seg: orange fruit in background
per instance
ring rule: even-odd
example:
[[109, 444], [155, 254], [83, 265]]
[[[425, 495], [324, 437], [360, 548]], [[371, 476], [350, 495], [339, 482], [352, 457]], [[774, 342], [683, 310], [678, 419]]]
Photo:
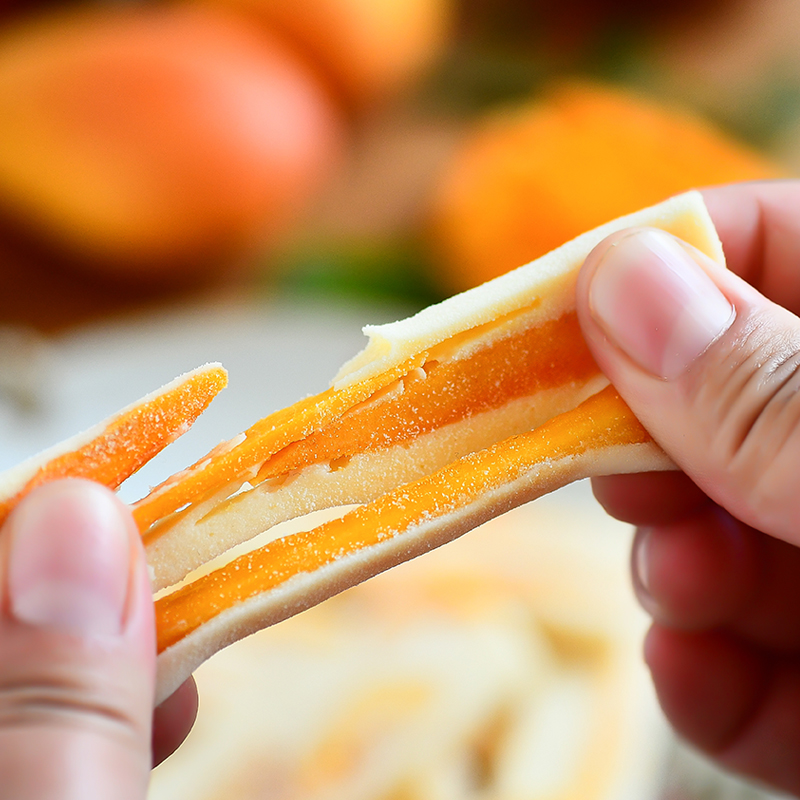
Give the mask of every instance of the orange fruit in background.
[[431, 233], [441, 287], [450, 293], [467, 289], [532, 260], [584, 232], [610, 220], [694, 187], [728, 182], [779, 177], [783, 172], [765, 157], [735, 141], [700, 118], [621, 90], [587, 84], [566, 84], [556, 88], [541, 101], [491, 114], [479, 123], [453, 157], [438, 182], [431, 215]]
[[0, 40], [0, 209], [30, 235], [74, 256], [90, 269], [155, 280], [191, 275], [209, 263], [219, 265], [276, 234], [308, 200], [336, 160], [343, 138], [343, 122], [310, 71], [282, 42], [221, 11], [193, 6], [115, 9], [45, 17], [4, 31]]
[[342, 95], [350, 104], [365, 105], [395, 92], [418, 76], [441, 52], [448, 39], [454, 13], [453, 0], [200, 0], [249, 14], [271, 29], [280, 32], [295, 44], [306, 59], [318, 68], [336, 94]]

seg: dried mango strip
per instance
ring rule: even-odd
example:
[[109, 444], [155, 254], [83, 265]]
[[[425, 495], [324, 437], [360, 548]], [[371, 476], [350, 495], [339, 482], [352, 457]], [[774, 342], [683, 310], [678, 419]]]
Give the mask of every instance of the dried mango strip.
[[227, 372], [218, 364], [209, 364], [186, 374], [116, 414], [94, 428], [0, 475], [0, 525], [22, 498], [37, 486], [60, 478], [79, 477], [96, 481], [114, 490], [170, 443], [187, 431], [216, 395], [227, 383]]

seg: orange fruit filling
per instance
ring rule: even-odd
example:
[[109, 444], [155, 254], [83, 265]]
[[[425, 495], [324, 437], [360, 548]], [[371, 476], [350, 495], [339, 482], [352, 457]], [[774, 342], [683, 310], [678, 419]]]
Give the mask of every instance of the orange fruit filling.
[[26, 494], [39, 485], [62, 478], [77, 477], [92, 480], [114, 489], [188, 429], [227, 383], [227, 373], [218, 365], [193, 372], [175, 386], [135, 405], [112, 418], [99, 435], [95, 436], [79, 447], [56, 456], [39, 467], [21, 489], [10, 497], [0, 501], [0, 525]]
[[[215, 458], [205, 461], [137, 503], [133, 512], [141, 529], [188, 503], [198, 502], [242, 475], [242, 469], [252, 469], [251, 486], [318, 463], [330, 463], [334, 469], [354, 454], [379, 450], [403, 443], [450, 424], [544, 390], [574, 384], [582, 384], [599, 372], [582, 338], [576, 314], [571, 311], [560, 318], [504, 335], [470, 353], [468, 358], [443, 358], [457, 344], [451, 339], [422, 353], [396, 370], [382, 374], [375, 379], [318, 395], [257, 423], [245, 435], [245, 440]], [[166, 531], [169, 525], [162, 525], [144, 536], [148, 544]]]
[[227, 565], [158, 600], [156, 606], [159, 652], [163, 651], [221, 613], [259, 594], [274, 589], [300, 574], [313, 572], [351, 554], [394, 538], [419, 525], [467, 508], [488, 492], [519, 479], [532, 470], [551, 468], [552, 462], [609, 447], [649, 442], [651, 438], [613, 388], [608, 387], [575, 408], [558, 416], [531, 432], [512, 437], [479, 452], [468, 455], [421, 479], [400, 487], [345, 515], [308, 531], [289, 535], [236, 559]]
[[270, 458], [259, 473], [258, 480], [276, 476], [309, 464], [342, 458], [355, 453], [372, 451], [399, 443], [539, 391], [587, 379], [599, 371], [585, 348], [578, 345], [581, 340], [576, 314], [572, 313], [539, 327], [528, 329], [482, 348], [468, 359], [449, 362], [425, 361], [419, 373], [412, 372], [403, 378], [398, 398], [392, 398], [392, 385], [383, 390], [387, 396], [384, 402], [374, 402], [353, 408], [330, 425]]

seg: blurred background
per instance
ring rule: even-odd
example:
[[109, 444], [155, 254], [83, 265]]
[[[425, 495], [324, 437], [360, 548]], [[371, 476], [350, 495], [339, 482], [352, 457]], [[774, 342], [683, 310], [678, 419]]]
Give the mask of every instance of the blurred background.
[[[90, 5], [51, 0], [0, 0], [0, 469], [84, 427], [202, 361], [221, 359], [231, 371], [231, 386], [186, 443], [179, 442], [124, 489], [128, 499], [273, 409], [323, 388], [341, 363], [361, 348], [360, 324], [397, 318], [531, 260], [587, 229], [694, 186], [795, 175], [800, 167], [800, 4], [795, 0], [362, 0], [140, 0]], [[201, 669], [201, 718], [187, 745], [154, 774], [153, 797], [406, 800], [624, 798], [671, 800], [766, 796], [716, 771], [670, 737], [655, 706], [638, 650], [645, 622], [633, 604], [626, 564], [630, 530], [604, 518], [582, 485], [496, 522], [417, 564], [408, 565], [225, 652]]]

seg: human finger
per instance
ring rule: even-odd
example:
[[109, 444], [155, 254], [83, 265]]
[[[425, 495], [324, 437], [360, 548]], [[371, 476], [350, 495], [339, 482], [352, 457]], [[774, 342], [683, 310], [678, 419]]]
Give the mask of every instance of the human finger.
[[800, 651], [800, 549], [745, 526], [721, 509], [713, 506], [669, 524], [651, 526], [638, 531], [633, 544], [632, 561], [634, 587], [642, 604], [660, 624], [683, 630], [723, 629], [754, 646], [781, 655], [796, 656]]
[[615, 518], [636, 525], [649, 525], [664, 524], [683, 518], [711, 501], [684, 473], [677, 471], [605, 476], [592, 479], [592, 488], [595, 497], [609, 514]]
[[759, 534], [730, 517], [726, 512], [710, 504], [703, 510], [672, 522], [638, 529], [632, 549], [632, 568], [634, 589], [643, 607], [661, 624], [684, 630], [698, 630], [737, 624], [747, 604], [752, 603], [762, 586], [763, 568]]
[[728, 635], [716, 632], [693, 633], [673, 630], [655, 624], [649, 632], [645, 644], [645, 657], [651, 671], [660, 703], [672, 725], [681, 736], [731, 769], [793, 794], [800, 793], [800, 763], [796, 756], [800, 749], [800, 671], [795, 660], [776, 659]]
[[0, 536], [0, 729], [0, 798], [45, 798], [107, 797], [142, 800], [146, 794], [150, 766], [151, 719], [155, 677], [154, 621], [149, 579], [140, 539], [127, 508], [109, 491], [86, 480], [54, 482], [33, 491], [12, 513]]
[[168, 698], [154, 709], [153, 720], [153, 734], [152, 738], [153, 766], [156, 766], [170, 756], [185, 740], [196, 718], [198, 706], [198, 699], [197, 688], [193, 678], [186, 681]]

